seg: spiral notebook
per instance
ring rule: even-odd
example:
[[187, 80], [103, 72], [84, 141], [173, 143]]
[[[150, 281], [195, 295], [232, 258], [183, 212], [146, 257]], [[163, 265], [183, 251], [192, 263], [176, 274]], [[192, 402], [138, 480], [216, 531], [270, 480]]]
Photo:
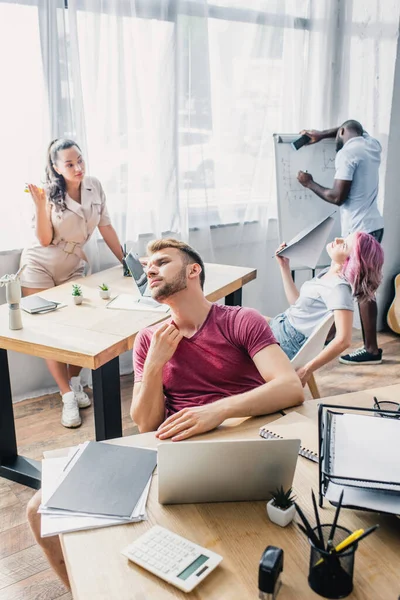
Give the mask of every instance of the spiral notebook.
[[260, 436], [266, 439], [293, 439], [300, 438], [301, 443], [299, 455], [318, 463], [318, 429], [314, 421], [296, 412], [292, 412], [260, 428]]

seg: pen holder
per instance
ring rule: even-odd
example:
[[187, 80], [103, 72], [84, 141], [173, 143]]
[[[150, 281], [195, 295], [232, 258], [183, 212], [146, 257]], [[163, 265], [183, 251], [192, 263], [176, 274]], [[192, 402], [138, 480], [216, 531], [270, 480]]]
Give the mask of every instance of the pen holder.
[[[340, 553], [330, 553], [324, 550], [318, 548], [309, 540], [311, 549], [308, 582], [310, 587], [318, 594], [326, 598], [335, 599], [345, 598], [353, 591], [353, 576], [355, 552], [357, 548], [357, 544]], [[335, 547], [353, 532], [341, 526], [337, 526], [335, 532], [333, 540], [333, 547]], [[329, 538], [331, 527], [330, 523], [321, 526], [323, 534], [325, 548]], [[318, 530], [316, 527], [314, 532], [318, 538]]]
[[400, 407], [399, 403], [391, 401], [379, 401], [379, 411], [374, 415], [381, 418], [389, 418], [400, 419]]
[[6, 300], [9, 305], [9, 328], [12, 330], [17, 330], [22, 329], [22, 320], [20, 307], [21, 293], [21, 285], [19, 279], [7, 281], [6, 286]]

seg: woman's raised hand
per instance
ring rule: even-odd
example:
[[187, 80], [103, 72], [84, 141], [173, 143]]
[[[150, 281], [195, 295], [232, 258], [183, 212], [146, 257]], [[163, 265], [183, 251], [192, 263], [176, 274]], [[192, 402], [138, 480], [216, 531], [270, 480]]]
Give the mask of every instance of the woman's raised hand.
[[27, 187], [32, 197], [35, 204], [38, 208], [46, 205], [47, 201], [45, 190], [36, 186], [32, 184], [27, 184]]
[[280, 245], [276, 251], [275, 257], [280, 267], [289, 267], [290, 260], [287, 258], [278, 254], [276, 254], [286, 247], [286, 243], [284, 242], [280, 244]]

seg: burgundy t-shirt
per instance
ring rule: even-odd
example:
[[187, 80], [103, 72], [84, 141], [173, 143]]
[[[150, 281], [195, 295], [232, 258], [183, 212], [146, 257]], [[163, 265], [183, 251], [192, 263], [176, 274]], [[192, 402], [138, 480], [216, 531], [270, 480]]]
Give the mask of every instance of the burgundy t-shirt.
[[[265, 318], [254, 309], [213, 304], [207, 317], [200, 329], [190, 338], [184, 337], [180, 342], [173, 356], [163, 368], [163, 384], [167, 416], [184, 408], [208, 404], [225, 397], [247, 392], [265, 383], [252, 359], [257, 352], [270, 345], [277, 343]], [[142, 380], [144, 366], [152, 335], [163, 324], [159, 324], [142, 330], [136, 337], [133, 352], [135, 383]]]

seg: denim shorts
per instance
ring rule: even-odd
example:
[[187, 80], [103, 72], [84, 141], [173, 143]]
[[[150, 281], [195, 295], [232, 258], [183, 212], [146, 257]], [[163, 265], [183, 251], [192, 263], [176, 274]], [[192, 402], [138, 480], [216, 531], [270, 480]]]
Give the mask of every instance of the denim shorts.
[[286, 354], [290, 360], [294, 357], [306, 341], [307, 340], [306, 336], [293, 327], [289, 321], [285, 313], [281, 313], [269, 321], [269, 324], [276, 339], [279, 343], [282, 349]]

